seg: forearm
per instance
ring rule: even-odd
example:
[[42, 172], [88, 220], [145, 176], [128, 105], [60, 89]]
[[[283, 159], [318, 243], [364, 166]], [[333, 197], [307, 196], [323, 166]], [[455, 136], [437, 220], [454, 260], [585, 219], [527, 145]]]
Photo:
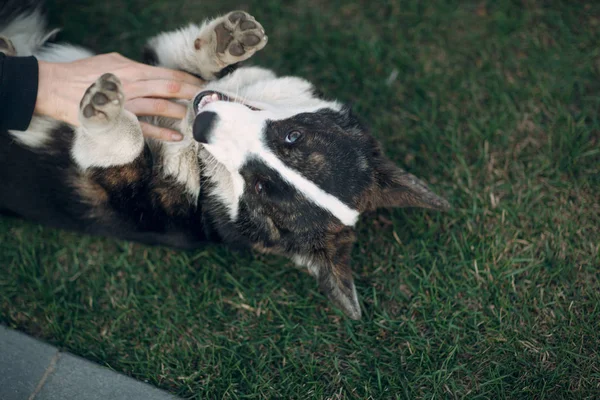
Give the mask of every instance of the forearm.
[[0, 129], [4, 131], [8, 129], [17, 130], [26, 130], [31, 120], [36, 104], [38, 89], [38, 77], [39, 79], [38, 62], [34, 57], [8, 57], [0, 53]]

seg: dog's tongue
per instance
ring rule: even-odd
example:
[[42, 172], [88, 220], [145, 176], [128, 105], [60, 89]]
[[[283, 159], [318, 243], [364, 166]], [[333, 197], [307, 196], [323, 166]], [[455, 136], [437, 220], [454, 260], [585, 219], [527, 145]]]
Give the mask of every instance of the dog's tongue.
[[198, 114], [194, 120], [193, 129], [193, 136], [195, 140], [199, 142], [204, 144], [208, 144], [209, 142], [211, 132], [218, 118], [217, 113], [210, 111], [205, 111]]

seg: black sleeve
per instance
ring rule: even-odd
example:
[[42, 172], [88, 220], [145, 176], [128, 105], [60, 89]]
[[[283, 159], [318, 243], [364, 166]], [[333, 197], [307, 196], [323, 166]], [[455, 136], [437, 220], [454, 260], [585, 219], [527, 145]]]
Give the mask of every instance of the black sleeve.
[[0, 52], [0, 131], [4, 131], [10, 129], [23, 131], [27, 129], [32, 118], [37, 98], [38, 84], [38, 63], [36, 57], [8, 57]]

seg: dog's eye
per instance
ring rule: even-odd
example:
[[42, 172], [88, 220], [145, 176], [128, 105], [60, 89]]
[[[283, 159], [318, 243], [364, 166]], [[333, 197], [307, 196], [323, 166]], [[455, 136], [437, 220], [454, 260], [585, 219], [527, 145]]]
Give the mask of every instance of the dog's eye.
[[287, 143], [292, 144], [296, 142], [300, 139], [302, 135], [301, 132], [295, 130], [290, 132], [289, 132], [286, 137], [285, 140]]
[[259, 194], [263, 192], [264, 188], [264, 184], [260, 181], [256, 181], [255, 186], [256, 187], [254, 187], [257, 194]]

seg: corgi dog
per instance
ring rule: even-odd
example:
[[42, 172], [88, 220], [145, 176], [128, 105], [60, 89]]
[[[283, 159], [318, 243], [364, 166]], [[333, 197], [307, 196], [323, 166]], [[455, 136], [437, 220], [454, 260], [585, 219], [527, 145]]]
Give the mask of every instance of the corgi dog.
[[[191, 73], [206, 81], [206, 85], [187, 105], [187, 116], [182, 120], [152, 117], [139, 118], [124, 109], [123, 87], [116, 75], [102, 74], [81, 99], [79, 128], [42, 116], [34, 116], [28, 130], [0, 132], [0, 211], [54, 227], [189, 250], [215, 241], [288, 257], [315, 277], [322, 292], [351, 319], [360, 319], [361, 311], [351, 271], [351, 252], [355, 239], [355, 226], [361, 214], [382, 207], [419, 207], [445, 211], [449, 203], [431, 191], [425, 183], [398, 167], [384, 155], [379, 144], [346, 105], [336, 100], [322, 98], [311, 82], [299, 77], [279, 77], [269, 69], [238, 65], [266, 46], [268, 38], [261, 24], [245, 11], [234, 11], [216, 18], [157, 35], [148, 41], [144, 52], [147, 63]], [[0, 18], [0, 50], [8, 55], [35, 56], [42, 61], [67, 62], [92, 56], [90, 51], [70, 44], [51, 43], [54, 32], [47, 30], [43, 12], [31, 2], [8, 0], [15, 7]], [[142, 137], [140, 119], [179, 131], [185, 138], [179, 142], [162, 142]]]

